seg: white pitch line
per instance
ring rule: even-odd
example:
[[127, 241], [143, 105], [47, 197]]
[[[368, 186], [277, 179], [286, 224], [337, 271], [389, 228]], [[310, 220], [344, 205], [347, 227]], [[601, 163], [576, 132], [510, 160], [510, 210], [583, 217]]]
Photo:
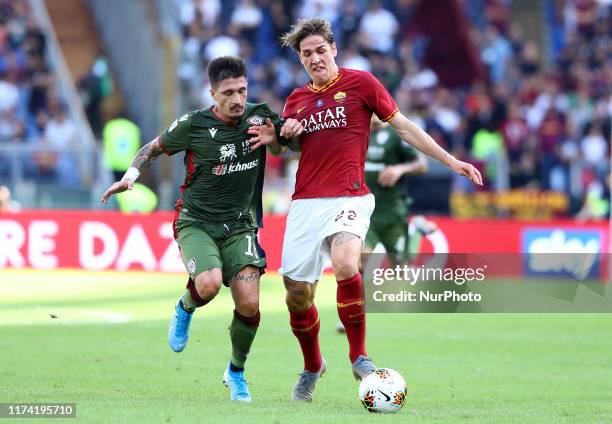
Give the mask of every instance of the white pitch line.
[[81, 316], [102, 320], [101, 321], [110, 323], [114, 324], [123, 323], [129, 322], [131, 320], [130, 315], [123, 313], [109, 311], [95, 310], [85, 310], [80, 313]]

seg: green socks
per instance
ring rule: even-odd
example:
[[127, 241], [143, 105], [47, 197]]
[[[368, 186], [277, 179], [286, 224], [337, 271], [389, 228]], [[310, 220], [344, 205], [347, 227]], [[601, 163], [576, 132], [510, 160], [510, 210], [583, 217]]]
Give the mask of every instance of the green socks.
[[230, 335], [232, 346], [232, 351], [231, 364], [237, 368], [243, 368], [257, 331], [260, 319], [260, 315], [259, 310], [254, 317], [247, 317], [243, 316], [234, 309], [234, 316], [230, 326]]
[[182, 305], [184, 310], [191, 313], [192, 312], [199, 306], [201, 306], [200, 304], [194, 301], [192, 297], [189, 289], [186, 289], [184, 293], [181, 298]]

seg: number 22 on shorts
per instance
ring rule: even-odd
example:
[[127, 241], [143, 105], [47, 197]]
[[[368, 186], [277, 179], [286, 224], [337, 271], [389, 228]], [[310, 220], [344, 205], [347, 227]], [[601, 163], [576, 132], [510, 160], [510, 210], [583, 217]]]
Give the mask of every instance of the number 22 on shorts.
[[343, 226], [344, 225], [350, 226], [353, 225], [352, 223], [347, 221], [355, 221], [357, 217], [356, 213], [355, 211], [351, 209], [352, 210], [341, 210], [335, 219], [335, 222], [337, 222], [341, 219], [344, 218]]

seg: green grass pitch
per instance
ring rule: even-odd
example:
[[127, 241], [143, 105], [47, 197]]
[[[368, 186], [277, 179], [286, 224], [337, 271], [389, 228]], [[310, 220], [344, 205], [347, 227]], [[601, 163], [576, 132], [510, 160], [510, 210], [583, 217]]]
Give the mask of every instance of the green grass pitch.
[[406, 405], [397, 415], [385, 416], [368, 414], [358, 402], [357, 385], [350, 372], [345, 335], [336, 334], [335, 284], [332, 278], [323, 279], [316, 298], [321, 317], [320, 345], [328, 365], [328, 373], [320, 380], [312, 404], [295, 404], [288, 399], [303, 363], [297, 342], [290, 331], [281, 280], [277, 275], [265, 274], [261, 286], [262, 323], [247, 364], [247, 375], [254, 401], [249, 405], [231, 403], [221, 380], [230, 352], [228, 327], [231, 317], [231, 296], [227, 289], [193, 318], [190, 342], [185, 351], [177, 355], [167, 347], [166, 334], [174, 303], [183, 289], [184, 275], [67, 271], [22, 271], [0, 270], [0, 402], [77, 402], [77, 419], [60, 420], [66, 422], [107, 423], [256, 423], [377, 422], [446, 423], [503, 422], [596, 423], [612, 422], [612, 314], [368, 314], [368, 351], [378, 365], [397, 369], [405, 378], [410, 389]]

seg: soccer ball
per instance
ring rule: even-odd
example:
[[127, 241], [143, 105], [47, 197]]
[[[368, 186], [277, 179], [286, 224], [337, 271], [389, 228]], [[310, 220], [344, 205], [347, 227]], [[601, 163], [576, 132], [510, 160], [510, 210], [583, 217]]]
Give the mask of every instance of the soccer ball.
[[402, 376], [397, 372], [391, 369], [385, 368], [380, 368], [369, 374], [361, 381], [359, 388], [359, 396], [363, 405], [369, 412], [376, 413], [394, 413], [400, 410], [404, 404], [407, 392], [407, 386]]

